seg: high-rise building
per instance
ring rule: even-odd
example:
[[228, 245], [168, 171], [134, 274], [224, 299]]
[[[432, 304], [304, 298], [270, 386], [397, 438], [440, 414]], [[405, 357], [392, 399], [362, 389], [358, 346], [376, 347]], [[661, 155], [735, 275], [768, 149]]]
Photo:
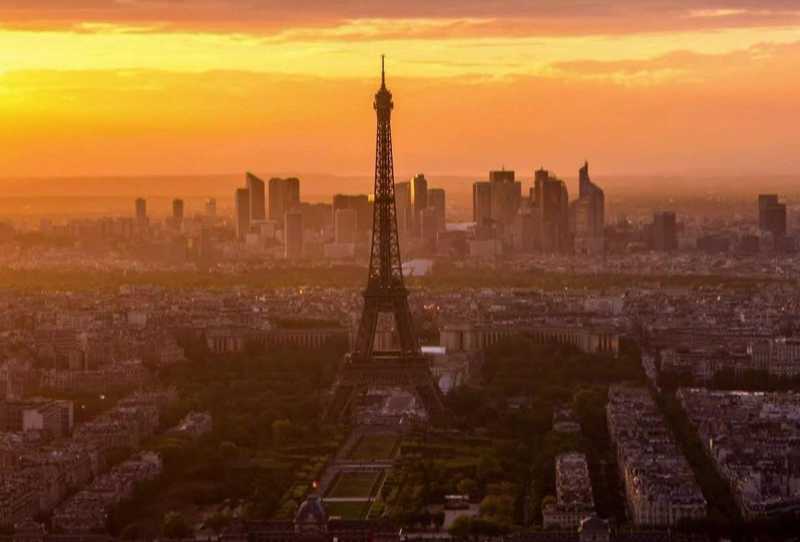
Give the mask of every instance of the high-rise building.
[[588, 169], [588, 161], [579, 171], [579, 197], [571, 205], [573, 232], [575, 236], [576, 251], [587, 253], [593, 253], [602, 252], [604, 244], [604, 193], [602, 189], [591, 181]]
[[440, 224], [440, 218], [437, 210], [431, 207], [422, 210], [420, 214], [420, 239], [430, 248], [435, 248], [437, 233], [441, 231]]
[[285, 179], [286, 185], [286, 206], [287, 210], [291, 210], [300, 204], [300, 181], [298, 178], [293, 177]]
[[354, 243], [355, 239], [357, 227], [357, 215], [355, 209], [342, 208], [335, 210], [334, 223], [334, 233], [335, 243], [339, 244]]
[[286, 185], [283, 178], [271, 178], [268, 182], [268, 190], [267, 207], [269, 219], [277, 221], [282, 225], [285, 213], [286, 189]]
[[787, 230], [787, 221], [786, 204], [778, 204], [769, 207], [765, 212], [766, 230], [770, 232], [774, 237], [778, 238], [785, 237]]
[[284, 219], [284, 255], [286, 259], [296, 259], [302, 257], [303, 251], [303, 215], [301, 211], [297, 210], [294, 210], [285, 212]]
[[140, 227], [144, 227], [148, 224], [147, 211], [147, 204], [145, 198], [137, 198], [135, 201], [135, 213], [137, 225]]
[[235, 192], [235, 209], [236, 227], [237, 239], [244, 240], [250, 228], [250, 209], [249, 192], [247, 188], [238, 188]]
[[787, 229], [786, 210], [786, 205], [779, 202], [778, 196], [770, 194], [763, 194], [758, 196], [758, 210], [759, 230], [769, 232], [776, 238], [783, 238], [786, 234]]
[[336, 194], [333, 198], [333, 211], [334, 215], [339, 209], [351, 209], [355, 211], [356, 215], [356, 228], [358, 232], [363, 233], [368, 232], [372, 225], [372, 207], [369, 198], [366, 194], [355, 195], [341, 194]]
[[588, 200], [589, 217], [588, 218], [588, 235], [595, 238], [602, 237], [605, 225], [604, 192], [599, 186], [590, 180], [588, 160], [579, 171], [579, 199]]
[[217, 210], [217, 203], [215, 198], [208, 198], [205, 203], [205, 211], [206, 217], [212, 219], [216, 218]]
[[511, 231], [512, 239], [512, 245], [515, 251], [520, 252], [531, 252], [541, 246], [539, 210], [535, 207], [527, 206], [522, 208], [515, 218]]
[[260, 221], [266, 219], [265, 200], [265, 182], [248, 171], [246, 175], [246, 186], [249, 192], [249, 212], [251, 221]]
[[489, 175], [489, 182], [491, 186], [491, 218], [496, 221], [504, 225], [509, 226], [513, 223], [515, 217], [519, 209], [521, 201], [521, 183], [515, 181], [515, 172], [510, 170], [501, 170], [499, 171], [491, 171]]
[[544, 185], [547, 180], [550, 179], [550, 175], [549, 171], [543, 168], [537, 169], [534, 174], [534, 186], [530, 195], [532, 204], [541, 208], [543, 197]]
[[541, 169], [535, 172], [534, 179], [534, 186], [532, 196], [535, 200], [535, 206], [540, 224], [539, 231], [540, 248], [546, 252], [568, 252], [571, 248], [571, 240], [569, 220], [569, 200], [568, 191], [565, 183], [551, 175], [549, 171]]
[[677, 222], [675, 213], [670, 211], [664, 211], [655, 213], [652, 229], [652, 245], [654, 250], [667, 252], [676, 250], [678, 247], [677, 226]]
[[173, 223], [176, 227], [180, 227], [183, 221], [184, 215], [184, 200], [175, 198], [172, 203], [172, 215]]
[[492, 219], [491, 208], [492, 201], [491, 188], [491, 183], [483, 181], [478, 181], [473, 184], [473, 219], [479, 227]]
[[396, 217], [397, 217], [398, 232], [401, 237], [412, 231], [412, 213], [411, 182], [400, 182], [395, 184]]
[[492, 183], [498, 182], [505, 183], [511, 183], [515, 182], [515, 171], [511, 170], [505, 170], [504, 168], [500, 170], [494, 170], [489, 172], [489, 182]]
[[441, 231], [445, 229], [446, 219], [446, 197], [445, 190], [440, 188], [430, 188], [428, 191], [428, 208], [433, 209], [437, 222], [437, 231]]
[[328, 231], [328, 235], [333, 227], [334, 218], [331, 204], [325, 203], [315, 203], [303, 202], [294, 210], [299, 210], [303, 216], [303, 224], [305, 232], [312, 232], [316, 235], [321, 235]]
[[269, 198], [268, 207], [270, 220], [276, 220], [283, 224], [285, 212], [293, 210], [300, 205], [300, 183], [299, 178], [271, 178], [269, 181]]
[[767, 230], [766, 217], [766, 212], [769, 207], [779, 204], [779, 199], [777, 195], [773, 194], [760, 194], [758, 197], [758, 209], [759, 229], [763, 230]]
[[420, 232], [421, 218], [421, 214], [422, 210], [426, 209], [428, 205], [428, 182], [424, 175], [421, 173], [413, 177], [410, 182], [411, 188], [411, 197], [412, 215], [413, 231], [415, 236], [419, 236]]

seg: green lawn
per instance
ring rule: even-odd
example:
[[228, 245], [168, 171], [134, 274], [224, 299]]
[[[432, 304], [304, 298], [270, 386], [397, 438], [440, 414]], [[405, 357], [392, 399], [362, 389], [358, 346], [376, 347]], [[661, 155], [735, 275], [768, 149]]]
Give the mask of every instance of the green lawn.
[[338, 475], [331, 489], [326, 496], [336, 498], [345, 497], [356, 498], [354, 497], [369, 498], [376, 489], [378, 480], [382, 473], [378, 472], [343, 472]]
[[327, 512], [330, 517], [340, 517], [343, 519], [363, 519], [366, 515], [370, 504], [367, 500], [362, 502], [325, 502], [324, 505]]
[[371, 461], [376, 460], [388, 460], [393, 458], [398, 447], [400, 439], [398, 436], [390, 434], [369, 434], [361, 437], [361, 438], [349, 455], [348, 459], [355, 460]]

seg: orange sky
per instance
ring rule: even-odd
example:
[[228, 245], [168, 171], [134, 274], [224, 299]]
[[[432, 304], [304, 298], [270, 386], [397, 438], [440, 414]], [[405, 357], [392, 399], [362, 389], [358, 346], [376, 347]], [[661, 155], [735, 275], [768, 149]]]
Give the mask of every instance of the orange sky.
[[379, 53], [387, 53], [388, 83], [395, 96], [394, 136], [397, 174], [425, 173], [480, 174], [501, 164], [526, 174], [542, 164], [568, 176], [585, 157], [601, 172], [628, 173], [714, 172], [731, 174], [792, 173], [800, 169], [800, 141], [796, 129], [800, 91], [800, 9], [792, 0], [685, 1], [603, 0], [462, 0], [408, 0], [388, 8], [386, 2], [302, 0], [191, 0], [0, 0], [0, 177], [67, 175], [212, 173], [250, 170], [369, 174], [374, 154], [374, 115], [370, 102], [378, 81]]

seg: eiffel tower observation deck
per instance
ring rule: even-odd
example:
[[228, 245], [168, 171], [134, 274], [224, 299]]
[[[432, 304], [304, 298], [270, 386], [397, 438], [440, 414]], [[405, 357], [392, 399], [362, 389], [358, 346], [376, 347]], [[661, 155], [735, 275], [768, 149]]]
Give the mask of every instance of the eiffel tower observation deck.
[[[385, 71], [382, 58], [381, 86], [375, 96], [374, 107], [377, 117], [376, 149], [374, 187], [374, 210], [370, 261], [366, 288], [364, 292], [364, 306], [353, 351], [344, 362], [335, 385], [334, 396], [328, 410], [328, 419], [343, 419], [356, 399], [370, 386], [399, 387], [413, 393], [421, 402], [430, 420], [437, 424], [443, 423], [445, 412], [441, 393], [430, 370], [429, 360], [422, 355], [408, 304], [408, 292], [404, 284], [397, 226], [391, 130], [391, 115], [394, 105], [392, 95], [386, 85]], [[381, 315], [394, 316], [394, 329], [398, 338], [399, 348], [391, 351], [375, 350], [375, 335]]]

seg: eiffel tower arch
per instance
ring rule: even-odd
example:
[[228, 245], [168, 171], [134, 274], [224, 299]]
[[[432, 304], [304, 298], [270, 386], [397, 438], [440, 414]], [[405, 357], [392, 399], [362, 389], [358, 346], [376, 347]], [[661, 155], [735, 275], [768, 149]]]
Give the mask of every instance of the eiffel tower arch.
[[[392, 95], [386, 86], [382, 59], [381, 87], [375, 95], [374, 106], [377, 117], [373, 228], [369, 270], [366, 288], [364, 292], [364, 305], [353, 351], [344, 361], [335, 384], [333, 398], [328, 407], [327, 416], [330, 421], [343, 419], [358, 396], [370, 386], [398, 386], [413, 392], [421, 401], [430, 420], [436, 424], [443, 424], [446, 416], [442, 395], [430, 370], [429, 360], [422, 354], [414, 328], [403, 278], [396, 216], [391, 127]], [[386, 314], [393, 315], [400, 348], [395, 351], [375, 351], [375, 336], [380, 316]]]

